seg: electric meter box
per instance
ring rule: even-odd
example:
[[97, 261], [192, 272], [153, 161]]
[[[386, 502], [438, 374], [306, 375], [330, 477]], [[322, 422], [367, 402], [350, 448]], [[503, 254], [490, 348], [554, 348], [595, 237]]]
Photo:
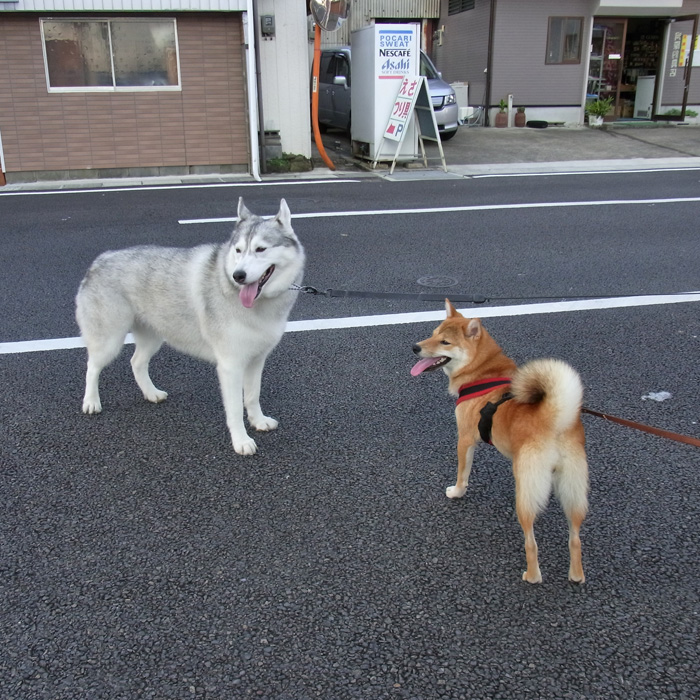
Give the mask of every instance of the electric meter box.
[[[403, 77], [418, 77], [420, 68], [420, 25], [413, 23], [403, 24], [376, 24], [351, 32], [352, 87], [351, 96], [351, 137], [353, 154], [373, 161], [393, 161], [396, 156], [397, 142], [383, 139]], [[412, 161], [419, 157], [417, 129], [411, 119], [400, 147], [397, 161]]]

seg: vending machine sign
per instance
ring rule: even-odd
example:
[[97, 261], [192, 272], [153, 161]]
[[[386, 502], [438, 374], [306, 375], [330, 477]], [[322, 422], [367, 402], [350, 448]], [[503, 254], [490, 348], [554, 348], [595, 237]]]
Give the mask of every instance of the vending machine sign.
[[415, 49], [414, 30], [379, 29], [377, 46], [378, 58], [379, 77], [391, 78], [406, 75], [411, 70], [413, 57], [412, 53]]

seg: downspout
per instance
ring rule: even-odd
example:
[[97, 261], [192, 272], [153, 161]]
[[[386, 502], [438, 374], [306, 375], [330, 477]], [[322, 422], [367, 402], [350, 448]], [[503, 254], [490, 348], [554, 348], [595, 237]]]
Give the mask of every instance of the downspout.
[[489, 117], [491, 100], [493, 56], [494, 34], [494, 29], [496, 9], [496, 4], [497, 0], [491, 0], [489, 18], [489, 32], [488, 37], [487, 60], [485, 99], [485, 106], [484, 122], [485, 126], [489, 126]]
[[258, 93], [256, 79], [255, 43], [255, 28], [251, 24], [253, 17], [253, 0], [247, 0], [247, 11], [243, 13], [243, 23], [246, 63], [246, 74], [248, 97], [249, 121], [251, 160], [251, 174], [255, 180], [261, 181], [259, 170], [258, 114], [257, 107]]
[[[256, 40], [255, 45], [256, 77], [257, 101], [259, 120], [260, 156], [260, 169], [263, 174], [267, 174], [266, 159], [266, 148], [265, 125], [263, 106], [261, 67], [260, 43]], [[256, 33], [260, 24], [257, 0], [252, 0], [253, 8], [253, 32]]]
[[6, 167], [4, 155], [4, 149], [3, 151], [1, 132], [0, 135], [0, 186], [4, 186], [6, 183], [5, 173], [6, 171]]

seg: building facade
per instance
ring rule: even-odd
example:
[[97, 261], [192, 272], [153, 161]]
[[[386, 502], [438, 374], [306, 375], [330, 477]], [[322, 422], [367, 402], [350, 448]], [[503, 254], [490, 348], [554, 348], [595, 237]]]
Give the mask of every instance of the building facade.
[[[263, 37], [251, 0], [141, 0], [126, 4], [120, 0], [0, 0], [0, 165], [7, 182], [56, 177], [94, 177], [211, 172], [257, 172], [259, 164], [259, 137], [270, 130], [279, 136], [284, 151], [311, 156], [308, 99], [308, 62], [305, 0], [261, 0], [254, 7], [277, 19], [276, 31]], [[266, 74], [258, 81], [258, 65]]]
[[572, 125], [583, 124], [586, 102], [591, 99], [611, 97], [612, 105], [608, 119], [679, 119], [697, 111], [700, 97], [700, 50], [695, 51], [697, 40], [697, 16], [700, 11], [700, 0], [540, 0], [536, 3], [526, 3], [519, 0], [441, 0], [440, 16], [432, 53], [438, 67], [448, 81], [468, 83], [469, 104], [487, 108], [491, 125], [500, 101], [512, 96], [514, 105], [525, 107], [529, 119]]

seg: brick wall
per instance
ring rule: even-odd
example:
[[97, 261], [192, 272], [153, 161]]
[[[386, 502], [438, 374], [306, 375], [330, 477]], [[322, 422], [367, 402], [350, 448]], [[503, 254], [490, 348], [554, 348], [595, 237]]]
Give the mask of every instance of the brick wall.
[[176, 167], [185, 170], [201, 166], [222, 166], [245, 171], [249, 162], [247, 115], [241, 17], [238, 13], [195, 14], [176, 15], [179, 43], [182, 92], [51, 93], [47, 91], [38, 15], [6, 15], [0, 17], [0, 127], [9, 182], [11, 174], [32, 171], [72, 171]]

